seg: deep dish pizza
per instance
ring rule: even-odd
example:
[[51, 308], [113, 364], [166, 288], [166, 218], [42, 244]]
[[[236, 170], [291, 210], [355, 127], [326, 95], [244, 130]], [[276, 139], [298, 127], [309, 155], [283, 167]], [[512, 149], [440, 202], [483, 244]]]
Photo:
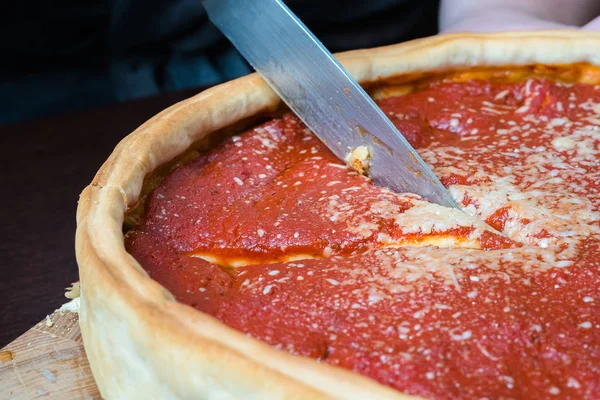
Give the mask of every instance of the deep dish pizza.
[[[136, 135], [116, 150], [115, 160], [141, 148], [151, 156], [134, 156], [133, 174], [104, 186], [128, 164], [106, 163], [91, 190], [117, 189], [112, 195], [96, 193], [95, 208], [125, 199], [115, 212], [125, 221], [124, 238], [102, 239], [122, 242], [120, 255], [103, 256], [102, 242], [95, 245], [97, 257], [110, 265], [110, 282], [143, 280], [143, 284], [130, 287], [134, 294], [94, 286], [84, 271], [94, 257], [80, 247], [83, 297], [94, 292], [96, 305], [124, 296], [99, 320], [92, 305], [82, 317], [82, 329], [96, 378], [105, 397], [133, 393], [106, 365], [126, 365], [142, 371], [164, 391], [160, 397], [253, 398], [402, 398], [403, 394], [432, 398], [595, 398], [600, 396], [600, 159], [600, 68], [595, 66], [590, 43], [600, 48], [600, 40], [567, 33], [436, 38], [372, 52], [373, 63], [382, 58], [389, 71], [362, 79], [381, 108], [423, 157], [462, 207], [459, 211], [433, 204], [411, 193], [396, 193], [375, 185], [337, 158], [291, 113], [263, 105], [244, 116], [239, 102], [231, 121], [215, 126], [169, 126], [169, 120], [194, 117], [182, 113], [183, 103], [141, 127], [139, 132], [177, 130], [180, 136]], [[117, 324], [131, 354], [112, 362], [100, 361], [107, 341], [90, 327], [100, 325], [103, 317]], [[554, 61], [522, 44], [541, 46], [549, 41], [562, 50], [578, 49]], [[85, 232], [79, 232], [78, 242], [89, 246], [94, 229], [100, 229], [99, 213]], [[438, 54], [438, 63], [427, 68], [406, 61]], [[187, 368], [182, 378], [171, 372], [155, 372], [165, 360], [169, 368]], [[178, 147], [172, 143], [195, 131], [206, 132]], [[224, 127], [224, 131], [185, 150], [194, 141]], [[129, 315], [116, 318], [121, 308], [135, 303]], [[363, 60], [347, 57], [348, 64], [361, 70]], [[137, 263], [129, 272], [116, 265]], [[157, 162], [160, 149], [170, 153]], [[222, 113], [217, 106], [209, 117]], [[390, 56], [399, 66], [389, 67]], [[119, 346], [115, 336], [107, 342]]]

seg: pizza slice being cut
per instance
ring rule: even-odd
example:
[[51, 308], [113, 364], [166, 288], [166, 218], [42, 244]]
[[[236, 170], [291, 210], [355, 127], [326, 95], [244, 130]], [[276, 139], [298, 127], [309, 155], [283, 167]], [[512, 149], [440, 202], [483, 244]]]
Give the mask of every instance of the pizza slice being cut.
[[[143, 228], [153, 233], [182, 253], [228, 267], [354, 254], [377, 248], [405, 246], [428, 246], [494, 249], [518, 246], [516, 242], [502, 236], [498, 231], [481, 220], [464, 212], [430, 203], [416, 195], [395, 193], [385, 188], [372, 185], [368, 179], [344, 165], [294, 116], [288, 114], [281, 119], [271, 121], [228, 140], [210, 153], [179, 169], [158, 188], [149, 199], [147, 219]], [[210, 186], [215, 179], [215, 170], [222, 176], [210, 190], [196, 190]]]

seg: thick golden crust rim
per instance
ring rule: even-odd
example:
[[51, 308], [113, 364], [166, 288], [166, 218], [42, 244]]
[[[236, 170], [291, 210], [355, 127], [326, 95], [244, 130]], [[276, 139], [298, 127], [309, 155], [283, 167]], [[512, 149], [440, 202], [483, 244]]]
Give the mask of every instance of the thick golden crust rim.
[[[104, 398], [218, 399], [255, 398], [406, 399], [410, 397], [352, 372], [280, 351], [230, 328], [213, 318], [175, 301], [169, 292], [151, 279], [124, 247], [122, 229], [124, 215], [128, 207], [137, 201], [145, 177], [158, 167], [183, 153], [194, 143], [214, 132], [250, 117], [275, 110], [281, 101], [256, 73], [209, 89], [170, 107], [149, 120], [120, 142], [91, 183], [81, 194], [77, 214], [76, 252], [81, 282], [80, 322], [84, 343], [97, 384]], [[361, 84], [368, 84], [401, 76], [474, 67], [586, 63], [600, 65], [600, 34], [580, 31], [535, 31], [492, 34], [458, 34], [442, 35], [375, 49], [351, 51], [337, 55], [340, 61]]]

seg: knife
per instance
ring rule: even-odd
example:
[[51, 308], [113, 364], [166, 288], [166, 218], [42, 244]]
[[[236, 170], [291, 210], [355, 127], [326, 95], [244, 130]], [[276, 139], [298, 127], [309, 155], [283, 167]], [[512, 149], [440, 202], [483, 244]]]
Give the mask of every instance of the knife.
[[368, 150], [369, 162], [367, 174], [373, 183], [402, 193], [408, 192], [417, 194], [430, 201], [447, 207], [460, 208], [443, 185], [408, 142], [367, 94], [333, 56], [281, 0], [201, 0], [210, 19], [222, 32], [287, 105], [338, 158], [343, 159], [354, 149]]

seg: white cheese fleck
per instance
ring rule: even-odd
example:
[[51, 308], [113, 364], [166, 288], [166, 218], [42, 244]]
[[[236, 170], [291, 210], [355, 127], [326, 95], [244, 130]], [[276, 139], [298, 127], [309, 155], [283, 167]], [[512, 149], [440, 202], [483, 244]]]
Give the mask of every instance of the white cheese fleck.
[[560, 151], [573, 149], [576, 145], [576, 142], [571, 139], [567, 137], [559, 137], [552, 140], [552, 144], [554, 148]]
[[581, 386], [580, 384], [575, 378], [569, 377], [567, 384], [567, 387], [579, 389]]
[[553, 395], [557, 395], [560, 394], [560, 389], [554, 386], [549, 389], [549, 393]]
[[470, 329], [459, 334], [456, 334], [452, 333], [452, 330], [450, 333], [452, 340], [457, 341], [461, 341], [469, 339], [472, 337], [472, 331], [471, 333]]
[[579, 323], [579, 327], [586, 329], [588, 329], [592, 327], [592, 326], [591, 322], [587, 321], [584, 322], [580, 324]]
[[273, 287], [273, 285], [266, 285], [268, 286], [264, 286], [266, 287], [264, 288], [262, 293], [265, 294], [269, 294], [271, 291]]

